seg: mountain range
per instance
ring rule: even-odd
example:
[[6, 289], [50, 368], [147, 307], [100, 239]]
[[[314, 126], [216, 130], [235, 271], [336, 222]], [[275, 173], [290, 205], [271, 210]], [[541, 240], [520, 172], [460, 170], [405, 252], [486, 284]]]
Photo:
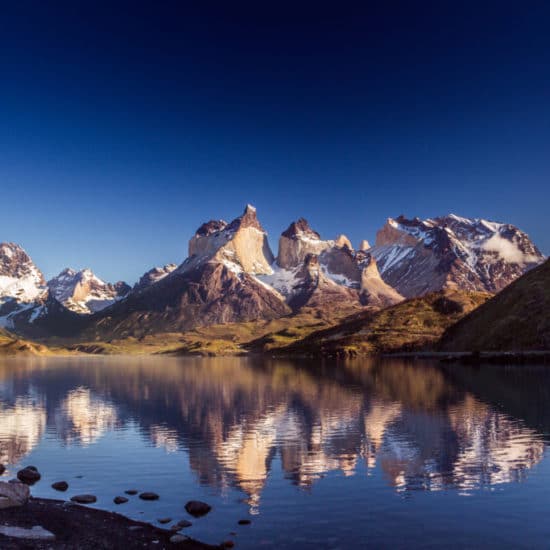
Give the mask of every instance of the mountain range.
[[161, 333], [181, 333], [209, 326], [308, 318], [310, 326], [321, 323], [330, 326], [352, 315], [370, 315], [410, 299], [428, 296], [434, 293], [465, 292], [489, 295], [496, 293], [544, 261], [544, 257], [525, 233], [512, 225], [451, 215], [427, 219], [390, 218], [377, 234], [374, 246], [363, 240], [356, 249], [345, 235], [324, 240], [303, 217], [291, 223], [280, 235], [277, 254], [273, 253], [255, 208], [248, 204], [243, 213], [232, 221], [212, 220], [201, 225], [189, 241], [187, 258], [179, 265], [170, 264], [148, 270], [133, 287], [123, 282], [109, 283], [102, 281], [89, 268], [79, 271], [67, 268], [48, 282], [21, 246], [11, 243], [0, 244], [0, 326], [26, 337], [37, 338], [61, 337], [87, 341], [139, 338]]

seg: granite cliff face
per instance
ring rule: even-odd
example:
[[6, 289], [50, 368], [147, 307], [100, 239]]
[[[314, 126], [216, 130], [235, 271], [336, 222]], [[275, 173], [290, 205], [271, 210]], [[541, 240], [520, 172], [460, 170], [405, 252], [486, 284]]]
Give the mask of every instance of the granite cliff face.
[[406, 297], [420, 296], [429, 292], [454, 288], [473, 291], [498, 292], [524, 273], [543, 261], [544, 257], [526, 234], [514, 226], [480, 219], [467, 219], [452, 214], [447, 216], [425, 220], [404, 218], [390, 219], [377, 235], [376, 244], [369, 252], [376, 258], [383, 280]]
[[254, 274], [270, 274], [274, 257], [268, 243], [267, 234], [258, 220], [256, 210], [253, 206], [247, 205], [242, 215], [228, 224], [222, 220], [207, 222], [200, 227], [189, 243], [189, 256], [182, 266], [182, 270], [188, 269], [208, 261], [217, 261], [225, 264], [229, 269]]
[[341, 308], [346, 304], [351, 309], [367, 305], [373, 307], [382, 307], [396, 303], [403, 299], [400, 295], [380, 278], [374, 258], [364, 250], [354, 251], [348, 237], [341, 235], [336, 240], [322, 240], [319, 234], [311, 228], [306, 220], [302, 218], [289, 226], [280, 237], [277, 261], [272, 274], [262, 277], [262, 281], [276, 288], [285, 298], [294, 311], [307, 307], [329, 310], [336, 307]]

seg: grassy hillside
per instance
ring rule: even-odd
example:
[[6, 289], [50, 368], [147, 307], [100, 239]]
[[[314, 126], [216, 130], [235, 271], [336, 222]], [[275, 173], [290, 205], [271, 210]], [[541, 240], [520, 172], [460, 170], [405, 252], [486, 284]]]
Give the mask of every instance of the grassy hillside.
[[114, 339], [107, 342], [98, 341], [81, 343], [70, 347], [76, 351], [101, 354], [156, 354], [160, 353], [204, 355], [237, 355], [252, 352], [267, 352], [300, 340], [315, 331], [332, 326], [342, 318], [323, 316], [317, 312], [305, 312], [297, 315], [286, 316], [277, 319], [223, 324], [201, 327], [183, 333], [162, 333], [136, 338]]
[[0, 328], [0, 357], [26, 355], [44, 355], [50, 353], [50, 351], [46, 346], [18, 338], [18, 337]]
[[447, 330], [442, 339], [440, 348], [445, 351], [503, 351], [550, 350], [550, 260], [545, 263], [527, 273], [479, 308]]
[[433, 349], [446, 328], [486, 301], [490, 295], [484, 293], [457, 291], [446, 291], [431, 294], [420, 298], [411, 299], [378, 312], [364, 312], [348, 318], [336, 326], [314, 332], [303, 339], [285, 346], [280, 346], [273, 351], [280, 354], [345, 355], [356, 355]]

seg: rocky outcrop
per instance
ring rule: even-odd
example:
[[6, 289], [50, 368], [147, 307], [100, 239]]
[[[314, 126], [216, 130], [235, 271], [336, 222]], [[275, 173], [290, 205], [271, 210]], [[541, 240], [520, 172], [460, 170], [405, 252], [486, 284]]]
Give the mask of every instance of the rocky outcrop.
[[327, 310], [336, 306], [340, 308], [346, 305], [350, 308], [366, 305], [373, 307], [384, 307], [398, 302], [404, 298], [380, 278], [373, 258], [366, 252], [353, 250], [351, 243], [347, 237], [341, 235], [335, 240], [322, 240], [319, 234], [311, 228], [306, 220], [302, 218], [291, 224], [281, 236], [276, 268], [271, 275], [262, 277], [262, 281], [272, 286], [280, 292], [295, 311], [305, 307], [315, 307]]
[[279, 249], [277, 259], [277, 265], [284, 269], [292, 269], [302, 265], [307, 256], [311, 254], [318, 255], [325, 250], [333, 246], [332, 242], [321, 239], [319, 233], [311, 229], [308, 222], [303, 217], [293, 223], [282, 233], [279, 242]]
[[172, 263], [173, 264], [168, 264], [162, 267], [155, 267], [145, 273], [134, 286], [132, 290], [133, 292], [137, 292], [141, 291], [158, 282], [168, 275], [177, 268], [177, 265]]
[[127, 295], [130, 290], [130, 286], [121, 281], [114, 284], [104, 282], [100, 279], [89, 269], [77, 271], [66, 267], [58, 276], [47, 282], [50, 295], [70, 310], [82, 314], [88, 314], [97, 312], [111, 305], [116, 301]]
[[207, 222], [199, 228], [189, 243], [189, 259], [182, 265], [181, 270], [191, 269], [207, 261], [216, 261], [226, 264], [231, 270], [242, 271], [252, 274], [267, 274], [272, 272], [271, 265], [274, 261], [274, 257], [268, 243], [267, 234], [258, 220], [256, 210], [253, 206], [247, 205], [242, 215], [228, 224], [222, 220]]
[[382, 278], [404, 296], [409, 297], [419, 296], [434, 291], [454, 288], [473, 291], [498, 292], [524, 273], [541, 262], [544, 257], [527, 235], [512, 225], [493, 222], [481, 219], [467, 219], [452, 214], [447, 216], [425, 220], [404, 218], [388, 219], [386, 224], [377, 234], [376, 245], [370, 251], [377, 261]]
[[371, 247], [369, 241], [365, 240], [363, 240], [360, 242], [359, 249], [361, 251], [366, 251], [370, 249]]
[[30, 497], [30, 490], [27, 484], [11, 481], [13, 482], [0, 482], [0, 509], [3, 509], [22, 506], [26, 504]]

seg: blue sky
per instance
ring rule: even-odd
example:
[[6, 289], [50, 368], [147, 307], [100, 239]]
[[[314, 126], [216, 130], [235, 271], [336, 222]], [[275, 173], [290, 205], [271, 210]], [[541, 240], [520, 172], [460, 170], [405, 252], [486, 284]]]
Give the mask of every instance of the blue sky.
[[347, 4], [278, 4], [268, 8], [257, 3], [210, 4], [208, 9], [185, 3], [117, 3], [116, 9], [106, 3], [22, 3], [4, 8], [0, 24], [0, 200], [0, 240], [21, 243], [49, 278], [65, 267], [90, 267], [103, 279], [134, 281], [151, 266], [184, 260], [188, 240], [200, 223], [212, 218], [233, 219], [248, 202], [254, 204], [276, 250], [278, 235], [294, 219], [303, 215], [326, 238], [345, 232], [355, 243], [364, 238], [372, 241], [387, 216], [436, 216], [451, 212], [513, 223], [526, 230], [543, 251], [550, 254], [550, 228], [548, 218], [550, 162], [550, 3], [465, 2], [410, 2]]

